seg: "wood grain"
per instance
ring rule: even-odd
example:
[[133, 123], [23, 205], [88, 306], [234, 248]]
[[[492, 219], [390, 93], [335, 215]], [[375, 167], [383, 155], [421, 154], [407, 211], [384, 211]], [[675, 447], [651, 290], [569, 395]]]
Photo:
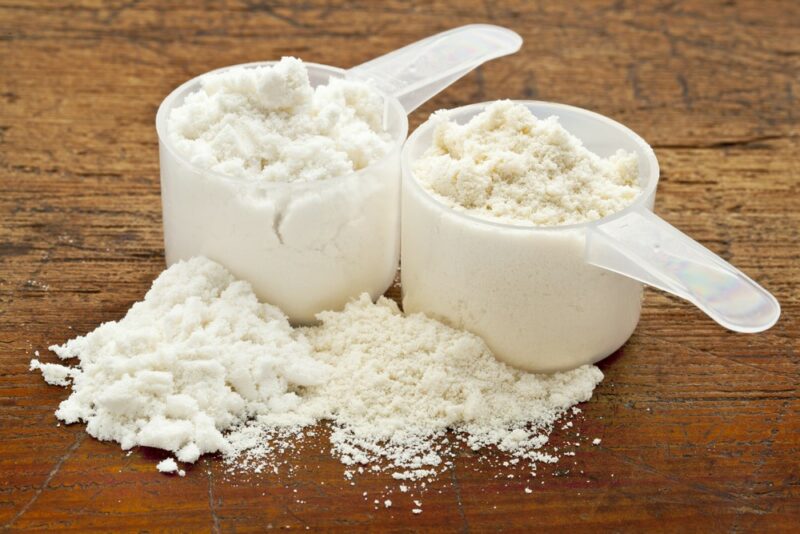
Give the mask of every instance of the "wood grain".
[[[510, 1], [269, 2], [47, 1], [0, 1], [0, 515], [0, 525], [7, 529], [241, 531], [280, 527], [337, 529], [471, 531], [544, 529], [639, 531], [792, 531], [800, 522], [800, 354], [800, 267], [798, 262], [800, 178], [800, 3], [791, 1], [596, 1], [576, 3]], [[153, 466], [164, 454], [147, 448], [126, 453], [86, 436], [80, 426], [58, 426], [52, 412], [67, 393], [26, 370], [34, 350], [52, 360], [46, 348], [123, 315], [163, 267], [155, 111], [162, 98], [180, 82], [215, 67], [293, 54], [310, 61], [348, 67], [412, 41], [456, 25], [484, 21], [510, 26], [526, 38], [522, 52], [480, 68], [411, 115], [412, 128], [437, 108], [506, 97], [560, 101], [596, 110], [631, 126], [654, 146], [663, 170], [656, 211], [764, 284], [782, 302], [783, 317], [769, 333], [747, 336], [724, 331], [688, 304], [649, 290], [640, 325], [625, 347], [600, 365], [607, 376], [571, 433], [555, 432], [556, 444], [579, 432], [584, 438], [602, 437], [600, 447], [582, 446], [573, 461], [564, 460], [535, 479], [498, 480], [478, 456], [462, 450], [454, 469], [428, 487], [421, 515], [410, 514], [411, 496], [394, 493], [392, 509], [378, 509], [361, 494], [378, 495], [389, 482], [386, 475], [363, 476], [350, 486], [340, 464], [328, 457], [324, 436], [297, 456], [293, 474], [225, 475], [218, 458], [204, 457], [183, 478], [160, 476]], [[521, 491], [536, 481], [533, 494]]]

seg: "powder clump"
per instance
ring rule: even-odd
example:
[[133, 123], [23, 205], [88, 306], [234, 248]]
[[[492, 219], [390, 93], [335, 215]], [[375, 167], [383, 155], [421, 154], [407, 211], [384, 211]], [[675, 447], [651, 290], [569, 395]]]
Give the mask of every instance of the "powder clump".
[[223, 432], [258, 414], [292, 411], [301, 402], [300, 389], [323, 382], [330, 369], [312, 359], [308, 342], [293, 331], [284, 314], [276, 307], [258, 302], [248, 283], [237, 280], [218, 263], [200, 257], [174, 264], [156, 279], [143, 301], [134, 304], [123, 319], [104, 323], [89, 334], [49, 348], [62, 359], [78, 358], [78, 367], [68, 367], [31, 361], [31, 368], [41, 369], [47, 382], [63, 385], [72, 379], [72, 392], [55, 413], [64, 423], [86, 422], [86, 431], [97, 439], [117, 441], [126, 450], [138, 445], [156, 447], [172, 451], [181, 462], [194, 462], [201, 454], [231, 450]]
[[168, 119], [169, 135], [179, 153], [196, 166], [248, 181], [303, 182], [323, 180], [348, 174], [363, 168], [384, 156], [391, 148], [391, 136], [383, 130], [384, 98], [366, 83], [332, 77], [327, 84], [312, 88], [306, 66], [297, 58], [285, 57], [279, 62], [271, 66], [239, 67], [203, 76], [201, 89], [187, 95], [183, 103], [172, 110]]
[[445, 204], [460, 211], [506, 224], [549, 226], [573, 224], [600, 219], [628, 206], [639, 193], [637, 155], [620, 150], [607, 158], [602, 158], [588, 150], [580, 140], [562, 127], [555, 116], [544, 119], [536, 118], [526, 106], [504, 100], [492, 103], [482, 112], [463, 125], [448, 120], [447, 110], [435, 113], [431, 119], [439, 122], [435, 129], [432, 144], [415, 163], [414, 173], [419, 182]]
[[179, 468], [176, 462], [173, 458], [166, 458], [157, 464], [156, 468], [159, 472], [167, 474], [177, 474], [182, 477], [186, 476], [185, 475], [185, 471]]

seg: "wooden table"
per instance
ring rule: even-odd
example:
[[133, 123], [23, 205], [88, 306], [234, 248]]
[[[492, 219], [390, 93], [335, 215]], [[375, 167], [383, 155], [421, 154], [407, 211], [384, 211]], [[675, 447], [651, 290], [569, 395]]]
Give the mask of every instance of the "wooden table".
[[[186, 530], [238, 531], [271, 527], [469, 531], [557, 528], [568, 530], [789, 531], [800, 522], [799, 252], [800, 150], [800, 2], [649, 2], [601, 1], [564, 6], [559, 2], [325, 2], [236, 2], [224, 7], [185, 1], [167, 7], [161, 1], [70, 2], [16, 0], [0, 6], [0, 423], [0, 525], [13, 529]], [[120, 317], [164, 267], [154, 113], [164, 95], [187, 78], [224, 65], [296, 55], [310, 61], [348, 67], [438, 31], [479, 20], [510, 26], [526, 38], [521, 52], [480, 68], [410, 116], [413, 128], [435, 109], [506, 97], [560, 101], [596, 110], [628, 125], [653, 144], [663, 169], [656, 211], [755, 278], [776, 295], [784, 309], [776, 327], [758, 336], [728, 333], [685, 302], [648, 290], [640, 326], [624, 348], [601, 364], [606, 377], [573, 430], [603, 441], [542, 472], [532, 494], [523, 492], [530, 480], [500, 481], [465, 450], [451, 473], [437, 480], [424, 497], [424, 513], [412, 515], [410, 497], [394, 494], [392, 509], [378, 509], [361, 494], [377, 495], [389, 481], [386, 475], [362, 476], [351, 486], [321, 441], [298, 459], [295, 474], [226, 476], [218, 458], [204, 457], [182, 478], [158, 475], [153, 464], [166, 455], [146, 448], [127, 455], [116, 445], [88, 438], [80, 425], [58, 426], [52, 412], [67, 393], [26, 370], [35, 350], [53, 362], [47, 347]]]

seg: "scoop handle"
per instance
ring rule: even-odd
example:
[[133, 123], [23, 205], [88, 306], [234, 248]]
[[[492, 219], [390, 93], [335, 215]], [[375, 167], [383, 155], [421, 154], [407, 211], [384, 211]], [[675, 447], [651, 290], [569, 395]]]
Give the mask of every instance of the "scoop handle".
[[721, 325], [733, 331], [751, 333], [763, 331], [774, 325], [780, 314], [780, 307], [775, 297], [739, 270], [647, 209], [639, 209], [589, 229], [586, 242], [587, 262], [629, 277], [685, 299], [692, 303]]
[[370, 80], [382, 91], [397, 98], [409, 113], [472, 70], [487, 61], [516, 52], [521, 47], [522, 39], [516, 32], [499, 26], [482, 24], [472, 24], [463, 26], [431, 36], [347, 70], [347, 77], [365, 81]]

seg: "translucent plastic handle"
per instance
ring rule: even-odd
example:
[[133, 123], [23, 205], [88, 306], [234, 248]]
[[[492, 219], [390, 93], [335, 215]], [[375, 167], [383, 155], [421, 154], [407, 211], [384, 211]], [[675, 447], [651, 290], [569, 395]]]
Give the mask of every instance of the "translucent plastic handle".
[[780, 314], [780, 306], [773, 296], [743, 273], [647, 209], [640, 209], [592, 228], [587, 235], [587, 262], [627, 276], [690, 301], [721, 325], [731, 330], [750, 333], [763, 331], [774, 325]]
[[426, 38], [347, 70], [347, 77], [363, 80], [371, 80], [381, 90], [396, 97], [409, 113], [472, 70], [487, 61], [516, 52], [521, 47], [522, 39], [518, 34], [508, 29], [493, 25], [475, 24], [460, 27]]

